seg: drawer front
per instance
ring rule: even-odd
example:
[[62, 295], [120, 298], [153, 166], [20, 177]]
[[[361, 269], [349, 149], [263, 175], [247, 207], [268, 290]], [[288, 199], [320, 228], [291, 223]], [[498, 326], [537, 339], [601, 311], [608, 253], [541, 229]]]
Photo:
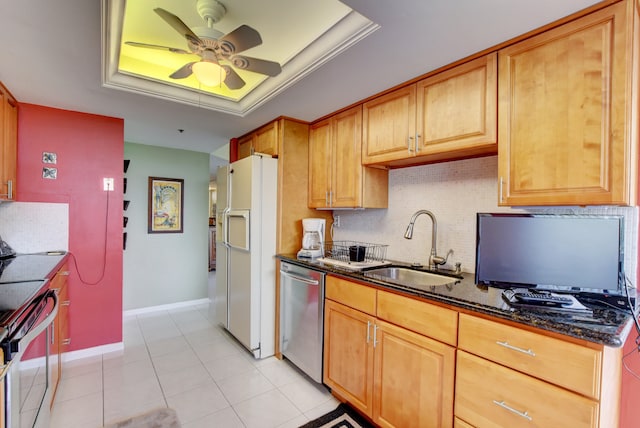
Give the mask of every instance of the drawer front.
[[331, 276], [327, 276], [325, 287], [325, 297], [370, 315], [376, 316], [376, 290], [370, 287]]
[[493, 427], [529, 427], [578, 428], [597, 427], [599, 412], [598, 402], [592, 400], [462, 351], [458, 351], [457, 362], [455, 416], [478, 428]]
[[602, 352], [589, 348], [539, 334], [464, 314], [460, 314], [458, 348], [483, 357], [555, 384], [599, 400], [602, 366]]
[[454, 428], [474, 428], [473, 426], [456, 417], [455, 419], [454, 417]]
[[410, 298], [383, 291], [378, 291], [377, 310], [377, 316], [380, 318], [423, 335], [451, 345], [455, 346], [457, 342], [458, 313], [455, 311]]

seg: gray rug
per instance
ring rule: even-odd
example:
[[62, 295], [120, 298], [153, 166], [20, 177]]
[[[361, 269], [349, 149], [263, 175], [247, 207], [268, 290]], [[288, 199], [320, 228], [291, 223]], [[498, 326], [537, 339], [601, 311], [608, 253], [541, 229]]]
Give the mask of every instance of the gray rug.
[[133, 417], [105, 426], [105, 428], [179, 428], [181, 427], [175, 411], [169, 408], [159, 408], [143, 414]]

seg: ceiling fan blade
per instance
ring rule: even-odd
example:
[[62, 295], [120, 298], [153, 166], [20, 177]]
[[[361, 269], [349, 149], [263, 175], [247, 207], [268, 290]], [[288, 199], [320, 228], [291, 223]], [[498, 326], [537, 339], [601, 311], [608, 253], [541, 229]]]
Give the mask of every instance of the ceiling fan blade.
[[224, 81], [225, 85], [230, 89], [238, 89], [242, 88], [245, 84], [244, 80], [229, 66], [224, 65], [222, 66], [226, 73], [226, 77]]
[[161, 8], [155, 8], [154, 11], [166, 22], [182, 35], [189, 41], [200, 46], [204, 44], [200, 39], [180, 18], [173, 14]]
[[169, 52], [181, 54], [191, 54], [191, 52], [181, 49], [169, 47], [158, 45], [142, 43], [138, 42], [126, 41], [125, 44], [131, 46], [145, 48], [161, 50], [169, 51]]
[[245, 70], [267, 75], [273, 77], [277, 75], [281, 72], [281, 67], [279, 63], [275, 62], [246, 56], [235, 55], [229, 59], [235, 67]]
[[186, 64], [182, 67], [174, 72], [169, 77], [173, 79], [181, 79], [189, 77], [192, 73], [192, 67], [195, 62], [191, 62]]
[[242, 25], [218, 40], [218, 45], [221, 50], [222, 55], [227, 56], [232, 55], [262, 44], [262, 40], [260, 34], [254, 29], [246, 25]]

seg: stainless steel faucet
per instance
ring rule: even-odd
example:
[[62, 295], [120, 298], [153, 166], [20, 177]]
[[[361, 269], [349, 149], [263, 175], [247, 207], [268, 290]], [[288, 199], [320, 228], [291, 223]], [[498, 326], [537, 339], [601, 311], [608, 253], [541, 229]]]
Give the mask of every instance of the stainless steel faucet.
[[431, 270], [436, 270], [438, 265], [442, 265], [446, 263], [449, 256], [454, 251], [450, 249], [445, 258], [437, 255], [436, 245], [437, 239], [437, 222], [433, 213], [427, 210], [419, 210], [413, 214], [407, 227], [404, 237], [406, 239], [412, 239], [414, 225], [418, 216], [425, 214], [429, 216], [432, 222], [432, 241], [430, 253], [428, 261], [428, 268]]

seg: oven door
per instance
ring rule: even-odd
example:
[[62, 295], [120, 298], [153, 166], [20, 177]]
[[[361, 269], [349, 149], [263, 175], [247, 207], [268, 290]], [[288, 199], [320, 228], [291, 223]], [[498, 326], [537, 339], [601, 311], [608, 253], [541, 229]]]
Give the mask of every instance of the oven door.
[[[51, 377], [49, 364], [50, 328], [58, 310], [57, 296], [50, 290], [37, 302], [31, 310], [30, 328], [20, 337], [12, 338], [10, 346], [14, 351], [5, 380], [5, 416], [7, 428], [44, 427], [49, 426], [51, 392]], [[23, 357], [33, 351], [37, 352], [38, 357], [24, 362]]]

